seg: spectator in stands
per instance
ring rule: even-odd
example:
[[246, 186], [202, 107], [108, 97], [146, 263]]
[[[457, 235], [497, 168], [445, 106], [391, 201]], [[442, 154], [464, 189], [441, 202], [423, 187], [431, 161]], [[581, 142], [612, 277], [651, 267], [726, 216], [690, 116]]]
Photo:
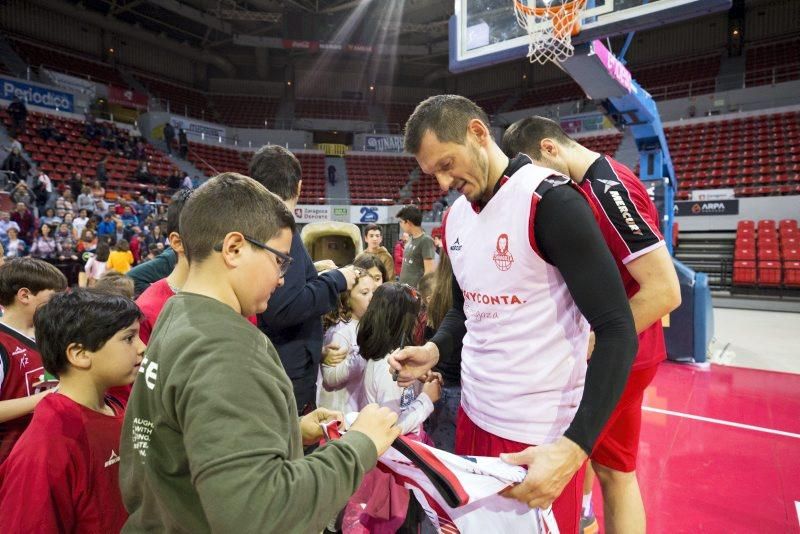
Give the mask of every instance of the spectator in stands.
[[56, 226], [61, 223], [63, 219], [55, 215], [55, 210], [52, 208], [47, 208], [44, 215], [40, 217], [40, 223], [45, 224], [52, 226]]
[[163, 126], [163, 132], [166, 148], [168, 154], [172, 155], [172, 145], [175, 139], [175, 131], [173, 126], [168, 122]]
[[11, 220], [17, 223], [20, 235], [26, 242], [30, 242], [35, 228], [35, 219], [32, 213], [24, 202], [20, 201], [17, 201], [15, 210], [11, 215]]
[[52, 181], [48, 175], [40, 168], [34, 181], [34, 187], [33, 191], [36, 201], [36, 206], [39, 212], [42, 212], [49, 202], [53, 191]]
[[106, 213], [103, 217], [103, 221], [99, 224], [97, 228], [97, 232], [98, 236], [113, 236], [116, 230], [116, 224], [112, 217], [111, 213]]
[[52, 261], [56, 258], [57, 248], [56, 241], [51, 234], [52, 231], [50, 225], [46, 224], [42, 224], [39, 229], [39, 234], [33, 241], [30, 250], [30, 255], [35, 258], [53, 262]]
[[28, 170], [28, 165], [23, 157], [20, 149], [14, 147], [9, 155], [4, 159], [2, 166], [2, 170], [13, 174], [9, 177], [10, 183], [18, 183], [26, 179]]
[[109, 256], [107, 264], [108, 268], [124, 274], [130, 270], [134, 262], [134, 259], [130, 249], [128, 241], [124, 239], [119, 239]]
[[395, 273], [398, 277], [401, 273], [402, 269], [404, 249], [406, 244], [409, 240], [409, 236], [407, 232], [403, 232], [400, 239], [396, 243], [394, 247], [393, 253], [394, 267]]
[[328, 174], [328, 180], [331, 185], [334, 186], [336, 185], [336, 170], [335, 166], [331, 165], [330, 164], [327, 170]]
[[123, 222], [119, 218], [115, 218], [115, 230], [112, 236], [112, 243], [118, 243], [123, 240], [127, 240], [128, 236], [128, 233]]
[[8, 237], [7, 233], [10, 228], [14, 228], [19, 234], [19, 228], [18, 224], [10, 219], [10, 212], [4, 211], [0, 213], [0, 240], [5, 241]]
[[139, 222], [138, 217], [134, 214], [133, 209], [130, 205], [124, 205], [123, 212], [120, 218], [122, 222], [125, 226], [130, 226], [137, 225]]
[[394, 262], [392, 256], [382, 244], [382, 232], [381, 227], [376, 224], [369, 224], [365, 229], [364, 236], [367, 247], [366, 252], [372, 254], [378, 258], [384, 266], [386, 270], [386, 278], [383, 282], [394, 281], [395, 277], [394, 268]]
[[17, 203], [23, 203], [26, 207], [31, 208], [35, 205], [35, 198], [28, 188], [27, 183], [23, 181], [17, 184], [11, 194], [11, 200]]
[[179, 142], [180, 154], [181, 158], [186, 159], [188, 152], [188, 140], [186, 132], [181, 128], [179, 129], [178, 138]]
[[40, 120], [37, 129], [38, 136], [46, 141], [52, 139], [55, 141], [60, 142], [66, 138], [55, 128], [51, 120], [44, 116]]
[[101, 218], [105, 216], [109, 211], [109, 207], [107, 202], [102, 198], [95, 198], [95, 207], [93, 215]]
[[80, 209], [78, 216], [74, 219], [72, 224], [79, 236], [83, 235], [83, 232], [87, 225], [89, 221], [88, 211], [85, 209]]
[[12, 120], [12, 132], [10, 132], [13, 137], [17, 137], [21, 134], [25, 133], [26, 127], [26, 120], [28, 112], [25, 104], [19, 97], [15, 97], [9, 105], [7, 109], [8, 113]]
[[84, 186], [83, 178], [80, 172], [73, 172], [68, 183], [70, 191], [72, 192], [73, 198], [77, 199], [80, 195]]
[[152, 182], [152, 177], [149, 172], [148, 167], [146, 162], [141, 162], [138, 166], [136, 171], [134, 175], [134, 179], [138, 182], [144, 184], [148, 184]]
[[[311, 259], [302, 242], [299, 232], [295, 231], [292, 240], [290, 254], [293, 260], [284, 278], [284, 285], [275, 289], [266, 312], [259, 315], [258, 326], [274, 344], [284, 368], [292, 383], [297, 406], [300, 414], [307, 413], [314, 409], [316, 396], [316, 383], [322, 351], [323, 332], [320, 317], [338, 307], [340, 292], [352, 289], [358, 272], [351, 266], [339, 269], [334, 269], [318, 275]], [[281, 198], [292, 213], [300, 195], [301, 189], [301, 166], [296, 157], [286, 149], [277, 145], [268, 145], [259, 149], [250, 162], [249, 171], [251, 176]]]
[[177, 170], [175, 170], [168, 176], [167, 181], [167, 186], [170, 191], [174, 191], [181, 188], [181, 177]]
[[191, 177], [187, 174], [185, 174], [181, 183], [181, 188], [184, 189], [192, 189], [193, 185]]
[[92, 252], [97, 248], [98, 244], [98, 240], [96, 235], [91, 229], [85, 228], [81, 233], [81, 237], [76, 247], [79, 254], [87, 252]]
[[96, 169], [96, 176], [98, 181], [104, 183], [108, 180], [107, 173], [107, 168], [106, 168], [108, 160], [108, 156], [104, 156], [97, 164]]
[[25, 255], [28, 246], [24, 240], [19, 238], [18, 230], [14, 227], [10, 227], [7, 231], [8, 239], [5, 249], [5, 258], [11, 258], [20, 257]]
[[117, 150], [117, 142], [116, 137], [111, 129], [106, 123], [100, 129], [100, 134], [101, 138], [100, 143], [101, 147], [113, 152]]
[[157, 224], [153, 226], [152, 230], [149, 234], [145, 236], [145, 241], [149, 247], [149, 245], [155, 243], [159, 243], [164, 244], [165, 238], [162, 229], [160, 225]]
[[157, 245], [153, 243], [149, 245], [148, 250], [147, 256], [141, 260], [140, 265], [156, 258], [160, 253]]
[[65, 190], [61, 196], [57, 198], [55, 205], [57, 210], [62, 209], [66, 211], [71, 211], [75, 208], [73, 203], [74, 199], [70, 190]]
[[100, 181], [95, 181], [91, 188], [91, 192], [95, 199], [101, 198], [105, 198], [105, 189]]
[[81, 210], [87, 211], [87, 213], [93, 211], [95, 207], [95, 203], [94, 198], [91, 193], [91, 189], [87, 186], [83, 185], [81, 189], [80, 193], [77, 197], [76, 205], [76, 209]]
[[434, 256], [435, 249], [433, 241], [424, 231], [421, 226], [422, 220], [422, 213], [417, 206], [406, 206], [397, 213], [397, 218], [399, 218], [401, 231], [408, 233], [410, 237], [404, 249], [403, 256], [403, 266], [399, 281], [415, 288], [423, 275], [434, 271], [435, 267]]
[[139, 195], [135, 204], [134, 208], [139, 220], [139, 224], [145, 224], [146, 218], [153, 213], [153, 206], [149, 203], [143, 195]]
[[10, 136], [11, 144], [6, 148], [8, 152], [13, 152], [15, 148], [19, 150], [20, 154], [23, 148], [22, 145], [18, 139], [14, 136]]

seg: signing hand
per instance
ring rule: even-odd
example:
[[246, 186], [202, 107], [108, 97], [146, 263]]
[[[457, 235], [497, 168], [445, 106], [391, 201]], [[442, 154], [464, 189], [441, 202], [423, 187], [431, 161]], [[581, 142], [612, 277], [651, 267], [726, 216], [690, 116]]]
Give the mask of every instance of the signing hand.
[[318, 442], [323, 438], [322, 423], [327, 423], [335, 420], [340, 422], [344, 422], [344, 415], [340, 412], [334, 411], [323, 408], [317, 408], [317, 409], [305, 415], [300, 418], [300, 428], [302, 437], [303, 445], [307, 446]]
[[396, 350], [389, 355], [388, 360], [390, 367], [390, 372], [397, 375], [397, 382], [399, 387], [406, 387], [412, 384], [429, 371], [438, 363], [439, 353], [437, 346], [430, 342], [421, 347], [411, 346]]
[[500, 455], [502, 460], [513, 465], [527, 465], [528, 471], [523, 482], [504, 491], [501, 495], [524, 502], [531, 508], [547, 508], [560, 495], [564, 488], [585, 461], [588, 456], [577, 444], [562, 436], [557, 442], [536, 447], [530, 447], [518, 453]]
[[327, 259], [314, 262], [315, 269], [319, 273], [331, 270], [337, 269], [337, 266], [332, 260]]

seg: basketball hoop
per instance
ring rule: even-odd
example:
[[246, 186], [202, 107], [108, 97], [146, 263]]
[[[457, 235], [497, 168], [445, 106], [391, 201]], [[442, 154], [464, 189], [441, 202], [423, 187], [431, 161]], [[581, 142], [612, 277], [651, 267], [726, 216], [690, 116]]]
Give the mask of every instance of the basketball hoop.
[[571, 38], [579, 33], [581, 28], [581, 16], [586, 6], [586, 0], [514, 0], [515, 13], [519, 25], [527, 31], [529, 38], [529, 46], [528, 57], [531, 63], [537, 62], [543, 65], [549, 62], [559, 63], [572, 56], [574, 52], [574, 48], [571, 42]]

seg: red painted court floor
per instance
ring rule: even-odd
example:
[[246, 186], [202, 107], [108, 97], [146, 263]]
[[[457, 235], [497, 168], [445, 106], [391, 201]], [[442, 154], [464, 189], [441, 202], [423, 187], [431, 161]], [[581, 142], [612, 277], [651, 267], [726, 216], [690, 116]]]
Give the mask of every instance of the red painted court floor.
[[[647, 512], [648, 534], [677, 533], [800, 533], [800, 375], [712, 365], [709, 370], [668, 362], [662, 364], [656, 377], [645, 394], [639, 463], [639, 479]], [[602, 503], [596, 486], [593, 499], [598, 516], [602, 515]]]

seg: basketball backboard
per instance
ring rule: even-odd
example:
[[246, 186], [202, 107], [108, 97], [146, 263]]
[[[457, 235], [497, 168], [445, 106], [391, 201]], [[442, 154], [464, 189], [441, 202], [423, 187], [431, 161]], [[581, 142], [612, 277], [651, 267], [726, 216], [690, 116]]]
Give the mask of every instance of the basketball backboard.
[[[526, 31], [518, 25], [514, 10], [514, 0], [455, 0], [455, 11], [450, 21], [450, 72], [461, 72], [525, 57], [528, 51], [528, 39]], [[574, 44], [585, 43], [597, 39], [619, 35], [683, 21], [729, 9], [733, 0], [587, 0], [580, 33], [571, 39]]]

